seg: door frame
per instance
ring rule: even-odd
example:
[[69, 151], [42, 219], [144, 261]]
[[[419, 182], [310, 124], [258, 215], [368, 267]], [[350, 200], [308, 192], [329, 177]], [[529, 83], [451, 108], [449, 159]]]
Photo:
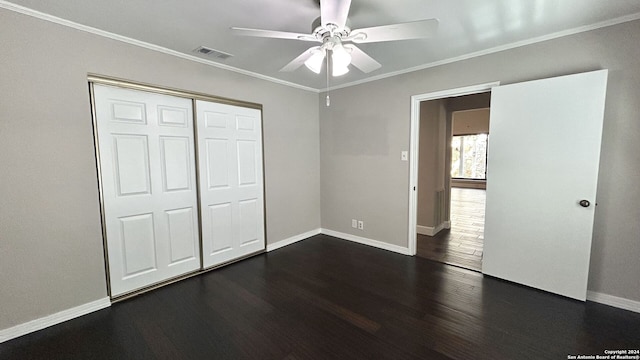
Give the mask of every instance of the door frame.
[[408, 197], [409, 201], [408, 238], [408, 245], [409, 255], [414, 256], [417, 254], [417, 204], [418, 182], [419, 148], [420, 114], [420, 102], [425, 101], [481, 93], [491, 91], [492, 88], [500, 85], [499, 81], [492, 82], [445, 90], [421, 94], [411, 96], [411, 116], [410, 139], [409, 157], [410, 161], [409, 168], [409, 182]]

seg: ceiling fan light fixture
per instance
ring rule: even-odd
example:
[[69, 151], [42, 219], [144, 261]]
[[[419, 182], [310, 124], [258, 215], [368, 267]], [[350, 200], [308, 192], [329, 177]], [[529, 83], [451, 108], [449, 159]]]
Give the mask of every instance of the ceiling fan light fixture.
[[347, 26], [350, 9], [352, 0], [314, 0], [320, 4], [320, 15], [312, 24], [312, 30], [310, 34], [282, 31], [233, 27], [231, 28], [235, 35], [308, 41], [321, 43], [321, 45], [309, 48], [282, 68], [280, 72], [291, 72], [297, 70], [303, 63], [316, 74], [320, 74], [325, 58], [327, 62], [327, 82], [331, 75], [338, 76], [346, 74], [352, 61], [355, 67], [365, 73], [369, 73], [383, 67], [380, 63], [351, 43], [369, 43], [428, 38], [436, 34], [439, 22], [437, 19], [425, 19], [408, 22], [354, 29]]
[[[349, 52], [345, 48], [342, 44], [336, 44], [332, 50], [332, 60], [334, 69], [347, 68], [351, 61], [351, 56]], [[335, 71], [334, 72], [334, 76], [336, 76]]]
[[318, 75], [321, 71], [322, 67], [325, 56], [325, 51], [321, 50], [317, 50], [313, 52], [312, 56], [307, 59], [304, 64], [309, 69]]
[[346, 66], [341, 67], [335, 66], [334, 66], [332, 70], [332, 76], [334, 77], [338, 77], [344, 75], [349, 72], [349, 68]]

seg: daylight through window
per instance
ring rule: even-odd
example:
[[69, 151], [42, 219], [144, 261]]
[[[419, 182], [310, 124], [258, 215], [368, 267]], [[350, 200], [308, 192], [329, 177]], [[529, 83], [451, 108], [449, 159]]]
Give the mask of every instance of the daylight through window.
[[451, 174], [452, 178], [467, 179], [486, 179], [487, 148], [488, 138], [488, 134], [477, 134], [475, 135], [453, 136], [452, 141], [452, 161]]

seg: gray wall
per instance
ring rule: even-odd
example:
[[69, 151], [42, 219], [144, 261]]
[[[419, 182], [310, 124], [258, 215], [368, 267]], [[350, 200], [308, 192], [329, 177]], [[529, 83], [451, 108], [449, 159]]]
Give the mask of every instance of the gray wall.
[[[399, 246], [407, 246], [409, 163], [400, 160], [400, 151], [409, 149], [410, 127], [410, 99], [413, 95], [495, 81], [505, 84], [606, 68], [610, 70], [606, 108], [591, 266], [589, 284], [590, 290], [640, 301], [640, 244], [637, 239], [640, 232], [640, 189], [637, 185], [637, 178], [640, 173], [640, 100], [640, 21], [627, 23], [419, 71], [333, 91], [331, 108], [320, 106], [322, 221], [323, 228], [360, 235]], [[357, 233], [350, 228], [349, 219], [356, 216], [365, 221], [365, 231]]]
[[[447, 140], [445, 132], [447, 111], [445, 107], [445, 100], [433, 100], [420, 102], [420, 121], [418, 179], [417, 212], [417, 226], [435, 227], [441, 224], [436, 218], [436, 213], [438, 207], [436, 195], [436, 191], [443, 190], [445, 186], [445, 153]], [[442, 213], [446, 209], [439, 209]]]
[[106, 291], [97, 184], [87, 78], [87, 73], [95, 73], [163, 86], [189, 90], [263, 104], [267, 239], [271, 243], [318, 228], [320, 223], [318, 94], [279, 85], [111, 40], [5, 10], [0, 10], [0, 165], [0, 184], [2, 204], [0, 210], [0, 330], [105, 297]]
[[482, 108], [489, 108], [491, 103], [491, 92], [482, 92], [484, 93], [473, 94], [455, 97], [448, 98], [446, 103], [449, 111], [461, 111]]
[[458, 111], [453, 113], [452, 126], [452, 131], [453, 135], [462, 135], [488, 133], [489, 131], [489, 109], [473, 109], [475, 110]]

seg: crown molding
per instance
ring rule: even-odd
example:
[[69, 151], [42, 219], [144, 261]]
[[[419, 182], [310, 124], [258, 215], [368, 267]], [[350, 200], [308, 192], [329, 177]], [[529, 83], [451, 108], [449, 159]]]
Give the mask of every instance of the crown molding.
[[400, 75], [465, 60], [495, 53], [542, 42], [568, 36], [616, 25], [640, 19], [640, 13], [635, 13], [589, 25], [582, 26], [545, 35], [515, 42], [450, 58], [437, 61], [398, 71], [382, 74], [364, 79], [325, 88], [319, 90], [320, 93], [358, 85]]
[[160, 46], [109, 32], [92, 27], [84, 25], [25, 7], [8, 2], [4, 0], [0, 0], [0, 8], [54, 23], [60, 25], [125, 43], [155, 51], [187, 60], [222, 69], [278, 84], [316, 93], [319, 93], [319, 89], [309, 87], [242, 69], [219, 63], [183, 53]]
[[421, 65], [401, 70], [386, 73], [359, 80], [325, 88], [314, 88], [283, 80], [193, 56], [163, 47], [77, 23], [12, 3], [5, 0], [0, 0], [0, 8], [23, 14], [78, 30], [170, 55], [192, 61], [278, 84], [316, 93], [320, 93], [345, 88], [383, 79], [426, 69], [461, 61], [550, 40], [637, 20], [640, 20], [640, 13], [635, 13], [589, 25], [582, 26], [495, 47], [466, 54]]

